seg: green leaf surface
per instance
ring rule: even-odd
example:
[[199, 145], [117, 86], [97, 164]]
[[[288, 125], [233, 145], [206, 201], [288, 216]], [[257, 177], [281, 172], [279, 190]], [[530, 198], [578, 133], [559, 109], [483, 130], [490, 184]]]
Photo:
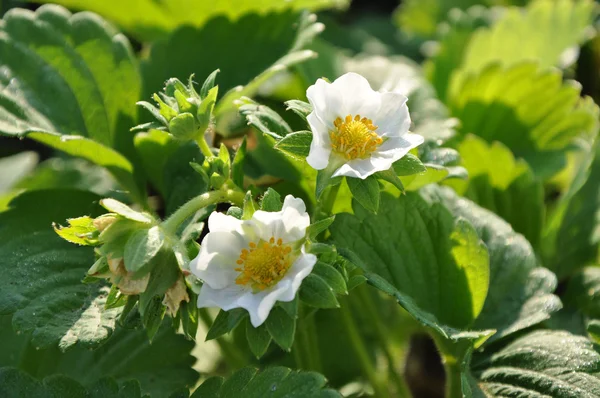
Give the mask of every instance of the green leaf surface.
[[377, 213], [380, 201], [380, 189], [379, 184], [375, 176], [371, 176], [365, 179], [353, 178], [346, 178], [346, 181], [354, 199], [366, 209], [374, 213]]
[[33, 171], [38, 162], [38, 156], [35, 152], [29, 151], [27, 152], [23, 152], [10, 156], [4, 158], [0, 158], [0, 194], [4, 194], [16, 185], [16, 184]]
[[84, 214], [97, 215], [102, 211], [94, 202], [99, 199], [96, 195], [80, 191], [62, 190], [43, 190], [24, 194], [13, 200], [8, 210], [0, 214], [0, 238], [2, 242], [0, 266], [4, 273], [0, 286], [0, 314], [12, 314], [12, 326], [18, 332], [31, 334], [31, 343], [36, 347], [49, 347], [58, 345], [64, 350], [77, 343], [94, 347], [111, 335], [119, 310], [104, 310], [108, 289], [98, 284], [82, 284], [81, 281], [94, 261], [93, 249], [86, 247], [80, 247], [64, 241], [51, 228], [53, 222], [63, 222], [67, 218]]
[[76, 381], [68, 377], [60, 375], [49, 376], [39, 381], [19, 369], [5, 367], [7, 368], [0, 368], [0, 395], [4, 397], [17, 398], [35, 397], [44, 398], [60, 397], [65, 398], [141, 398], [141, 393], [139, 384], [135, 382], [125, 382], [120, 385], [111, 378], [105, 378], [98, 381], [88, 388], [85, 387]]
[[537, 324], [549, 318], [551, 314], [563, 307], [558, 297], [553, 294], [557, 284], [556, 276], [546, 269], [537, 267], [536, 257], [530, 244], [522, 235], [518, 234], [500, 217], [468, 200], [457, 196], [450, 188], [440, 188], [431, 186], [425, 189], [422, 193], [429, 201], [443, 204], [458, 218], [464, 218], [470, 221], [487, 247], [490, 258], [490, 286], [484, 306], [474, 326], [481, 329], [496, 329], [497, 333], [490, 338], [490, 342]]
[[342, 295], [347, 294], [348, 292], [345, 279], [339, 271], [331, 265], [321, 261], [317, 261], [312, 272], [322, 278], [333, 290], [335, 294]]
[[466, 49], [461, 69], [463, 73], [478, 72], [490, 64], [499, 61], [505, 66], [511, 66], [526, 60], [536, 59], [541, 67], [557, 66], [563, 64], [569, 64], [565, 58], [565, 51], [581, 43], [590, 37], [593, 33], [591, 29], [595, 14], [595, 3], [590, 0], [576, 0], [538, 1], [531, 2], [524, 10], [515, 7], [509, 8], [490, 28], [481, 28], [474, 33]]
[[544, 70], [534, 63], [523, 63], [507, 68], [497, 64], [486, 67], [478, 74], [471, 74], [462, 81], [454, 80], [449, 95], [449, 106], [453, 115], [462, 121], [460, 132], [475, 134], [488, 142], [499, 141], [511, 150], [515, 156], [523, 158], [527, 161], [538, 178], [547, 179], [564, 167], [565, 159], [565, 150], [577, 136], [589, 137], [596, 133], [598, 128], [598, 108], [590, 98], [580, 98], [580, 86], [572, 82], [563, 82], [561, 73], [555, 70]]
[[307, 157], [310, 151], [310, 147], [312, 140], [312, 133], [309, 131], [298, 131], [289, 134], [284, 137], [276, 143], [275, 148], [286, 153], [293, 157], [303, 159]]
[[155, 258], [165, 243], [165, 238], [163, 233], [157, 225], [149, 229], [144, 229], [134, 232], [125, 245], [124, 252], [124, 258], [125, 268], [130, 272], [137, 272], [144, 267]]
[[568, 283], [564, 299], [565, 303], [573, 305], [586, 316], [593, 318], [600, 319], [600, 267], [593, 267], [589, 266], [580, 270], [571, 277]]
[[138, 153], [149, 180], [153, 185], [163, 196], [167, 196], [165, 176], [165, 167], [169, 159], [177, 149], [179, 145], [168, 133], [157, 130], [152, 130], [136, 134], [134, 141], [135, 148]]
[[206, 340], [207, 341], [217, 338], [232, 331], [248, 314], [244, 309], [235, 309], [228, 311], [220, 310], [211, 327], [207, 333]]
[[488, 290], [489, 268], [487, 251], [472, 227], [465, 221], [455, 221], [449, 211], [439, 204], [430, 205], [413, 192], [399, 198], [383, 193], [378, 215], [360, 219], [354, 215], [338, 214], [334, 223], [330, 228], [331, 234], [338, 247], [347, 248], [355, 252], [366, 265], [371, 274], [366, 276], [373, 284], [372, 273], [403, 294], [411, 298], [416, 306], [438, 318], [440, 323], [457, 328], [469, 328], [481, 310]]
[[316, 372], [298, 371], [282, 367], [270, 367], [261, 371], [251, 368], [244, 368], [239, 370], [227, 379], [217, 378], [210, 378], [200, 385], [192, 395], [192, 398], [234, 398], [238, 397], [251, 398], [262, 398], [267, 397], [282, 398], [326, 397], [331, 398], [342, 397], [339, 393], [331, 389], [326, 388], [326, 378]]
[[490, 396], [505, 396], [576, 398], [590, 398], [600, 396], [600, 379], [597, 374], [600, 367], [600, 355], [591, 342], [585, 337], [573, 335], [564, 331], [555, 331], [539, 330], [519, 338], [498, 351], [473, 358], [472, 368], [479, 380], [479, 387]]
[[269, 187], [263, 196], [261, 202], [260, 206], [262, 210], [270, 212], [277, 212], [281, 210], [283, 205], [281, 199], [281, 197], [279, 193], [273, 189]]
[[[138, 0], [124, 4], [114, 0], [100, 1], [72, 0], [58, 0], [52, 2], [77, 9], [86, 9], [96, 12], [113, 21], [140, 39], [156, 39], [177, 28], [184, 25], [199, 27], [210, 23], [210, 19], [216, 16], [221, 16], [230, 20], [237, 20], [250, 13], [258, 13], [263, 14], [274, 11], [297, 10], [308, 9], [313, 11], [329, 8], [344, 8], [349, 4], [349, 0], [303, 0], [287, 3], [283, 3], [277, 0], [264, 0], [252, 1], [248, 0], [224, 1], [215, 4], [202, 2], [189, 3], [184, 0], [177, 0], [164, 3], [158, 3], [151, 0]], [[45, 2], [45, 0], [38, 0], [38, 2]]]
[[98, 348], [91, 351], [78, 346], [61, 355], [51, 351], [39, 353], [36, 377], [40, 378], [53, 374], [62, 374], [71, 377], [86, 386], [94, 385], [101, 377], [112, 377], [121, 383], [131, 379], [139, 381], [143, 393], [155, 397], [163, 397], [182, 387], [192, 388], [200, 376], [192, 367], [197, 359], [190, 354], [195, 344], [173, 330], [172, 321], [163, 321], [150, 344], [146, 331], [142, 328], [136, 329], [117, 328], [110, 339]]
[[132, 164], [119, 152], [131, 155], [132, 145], [129, 127], [134, 124], [136, 117], [135, 103], [139, 96], [141, 82], [136, 61], [126, 38], [118, 33], [98, 16], [90, 13], [71, 14], [62, 7], [50, 5], [40, 7], [35, 13], [20, 9], [13, 9], [4, 16], [1, 30], [0, 49], [0, 61], [5, 72], [0, 79], [0, 133], [18, 137], [26, 136], [75, 156], [82, 157], [107, 168], [134, 195], [141, 196], [132, 175]]
[[296, 326], [296, 320], [291, 317], [282, 307], [274, 307], [266, 320], [265, 324], [269, 333], [275, 342], [284, 350], [289, 351], [291, 348], [294, 341]]
[[263, 324], [258, 327], [254, 327], [251, 323], [249, 319], [247, 319], [246, 324], [246, 335], [248, 346], [253, 354], [257, 359], [261, 358], [266, 352], [270, 345], [272, 338], [265, 324]]
[[462, 159], [462, 164], [469, 173], [469, 180], [460, 185], [458, 181], [453, 184], [458, 187], [457, 191], [481, 206], [492, 211], [510, 223], [515, 231], [523, 234], [535, 249], [539, 249], [544, 220], [544, 191], [541, 181], [535, 179], [529, 166], [521, 159], [516, 159], [508, 148], [496, 141], [490, 144], [475, 136], [469, 135], [457, 146]]
[[335, 295], [333, 288], [322, 278], [314, 274], [310, 274], [303, 281], [299, 291], [299, 297], [301, 301], [313, 307], [320, 308], [335, 308], [339, 307], [339, 303]]

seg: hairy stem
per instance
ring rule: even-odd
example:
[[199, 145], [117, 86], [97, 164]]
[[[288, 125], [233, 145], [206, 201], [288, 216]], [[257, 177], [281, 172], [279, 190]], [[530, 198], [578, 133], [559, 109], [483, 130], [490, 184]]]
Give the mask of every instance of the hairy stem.
[[163, 228], [167, 231], [174, 233], [181, 224], [199, 210], [210, 205], [223, 202], [229, 202], [233, 204], [241, 206], [245, 195], [241, 192], [228, 189], [227, 190], [223, 190], [208, 192], [193, 198], [181, 207], [166, 220], [163, 223]]
[[214, 156], [211, 149], [206, 141], [204, 137], [204, 133], [200, 134], [196, 141], [203, 155], [207, 158]]

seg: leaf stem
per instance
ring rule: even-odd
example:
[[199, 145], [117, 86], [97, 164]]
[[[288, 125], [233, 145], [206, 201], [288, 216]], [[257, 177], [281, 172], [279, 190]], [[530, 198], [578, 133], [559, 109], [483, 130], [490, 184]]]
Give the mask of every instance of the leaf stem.
[[342, 321], [352, 344], [351, 344], [360, 362], [364, 374], [368, 379], [375, 393], [375, 397], [389, 397], [389, 393], [385, 387], [381, 384], [375, 368], [371, 361], [371, 359], [357, 328], [352, 315], [348, 301], [344, 299], [340, 309]]
[[178, 227], [187, 219], [201, 209], [210, 205], [223, 202], [229, 202], [241, 206], [245, 195], [241, 192], [229, 189], [225, 190], [213, 191], [205, 193], [194, 198], [189, 201], [172, 214], [168, 219], [164, 221], [162, 225], [165, 230], [172, 233], [175, 233]]
[[199, 133], [199, 135], [196, 141], [202, 153], [205, 157], [206, 158], [210, 158], [214, 156], [214, 155], [204, 136], [204, 133]]
[[448, 342], [442, 337], [435, 333], [430, 334], [433, 338], [440, 353], [445, 372], [446, 379], [445, 382], [445, 398], [463, 398], [462, 385], [462, 373], [461, 364], [457, 358]]

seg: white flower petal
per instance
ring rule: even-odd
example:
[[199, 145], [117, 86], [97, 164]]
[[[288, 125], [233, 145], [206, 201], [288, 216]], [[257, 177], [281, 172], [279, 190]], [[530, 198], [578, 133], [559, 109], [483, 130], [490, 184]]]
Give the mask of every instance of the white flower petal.
[[349, 72], [336, 79], [331, 85], [337, 89], [341, 95], [344, 105], [343, 109], [348, 113], [339, 116], [343, 118], [346, 114], [358, 115], [372, 119], [376, 117], [377, 111], [380, 107], [381, 101], [381, 94], [373, 90], [366, 78], [356, 73]]
[[206, 284], [201, 287], [197, 302], [198, 308], [217, 307], [227, 311], [232, 309], [241, 307], [240, 301], [244, 296], [252, 293], [249, 289], [242, 285], [233, 284], [220, 289], [216, 289]]
[[370, 157], [365, 159], [357, 159], [351, 160], [344, 164], [339, 169], [334, 172], [333, 177], [344, 176], [364, 179], [373, 174], [377, 171], [372, 163]]
[[316, 170], [320, 170], [326, 168], [328, 163], [330, 152], [331, 154], [331, 144], [329, 134], [329, 130], [317, 116], [315, 112], [312, 112], [308, 115], [307, 120], [313, 133], [313, 137], [309, 153], [306, 159], [307, 163]]
[[391, 92], [381, 93], [381, 105], [373, 122], [378, 128], [376, 132], [381, 136], [387, 137], [400, 136], [409, 130], [411, 123], [408, 108], [406, 104], [407, 98], [402, 94]]
[[236, 262], [240, 255], [242, 249], [247, 248], [249, 242], [241, 235], [234, 233], [222, 232], [218, 231], [208, 233], [203, 240], [199, 254], [190, 264], [190, 271], [197, 277], [212, 287], [217, 289], [222, 288], [235, 281], [239, 273], [233, 269], [237, 266]]
[[333, 128], [333, 122], [337, 117], [341, 117], [346, 114], [342, 95], [336, 87], [322, 79], [318, 79], [316, 83], [308, 88], [306, 94], [316, 116], [329, 128]]
[[208, 227], [210, 232], [235, 232], [242, 233], [242, 227], [243, 221], [231, 216], [226, 215], [218, 212], [214, 212], [209, 216], [208, 223]]
[[286, 243], [293, 242], [304, 238], [307, 229], [310, 223], [310, 219], [303, 201], [292, 196], [286, 196], [281, 212], [268, 212], [260, 210], [255, 212], [251, 220], [258, 235], [263, 240], [268, 241], [271, 237], [280, 238]]
[[373, 155], [373, 157], [379, 157], [392, 158], [397, 160], [404, 156], [412, 149], [423, 143], [424, 139], [421, 135], [410, 133], [406, 133], [400, 137], [394, 137], [390, 138], [383, 143]]

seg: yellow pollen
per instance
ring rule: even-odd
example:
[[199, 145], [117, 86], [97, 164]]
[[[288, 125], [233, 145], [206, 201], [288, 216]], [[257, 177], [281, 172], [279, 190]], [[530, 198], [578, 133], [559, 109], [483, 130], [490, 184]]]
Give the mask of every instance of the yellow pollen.
[[371, 120], [359, 115], [354, 116], [348, 115], [343, 119], [339, 116], [334, 122], [335, 130], [329, 132], [333, 150], [341, 154], [348, 160], [368, 157], [384, 141], [375, 131], [378, 127], [374, 125]]
[[259, 291], [271, 286], [280, 281], [287, 272], [293, 261], [291, 254], [292, 248], [288, 245], [284, 245], [281, 238], [277, 239], [272, 237], [267, 241], [261, 241], [258, 245], [254, 243], [249, 243], [249, 249], [242, 249], [240, 256], [236, 263], [244, 267], [235, 268], [240, 274], [236, 280], [236, 284], [245, 285], [249, 285], [255, 290]]

